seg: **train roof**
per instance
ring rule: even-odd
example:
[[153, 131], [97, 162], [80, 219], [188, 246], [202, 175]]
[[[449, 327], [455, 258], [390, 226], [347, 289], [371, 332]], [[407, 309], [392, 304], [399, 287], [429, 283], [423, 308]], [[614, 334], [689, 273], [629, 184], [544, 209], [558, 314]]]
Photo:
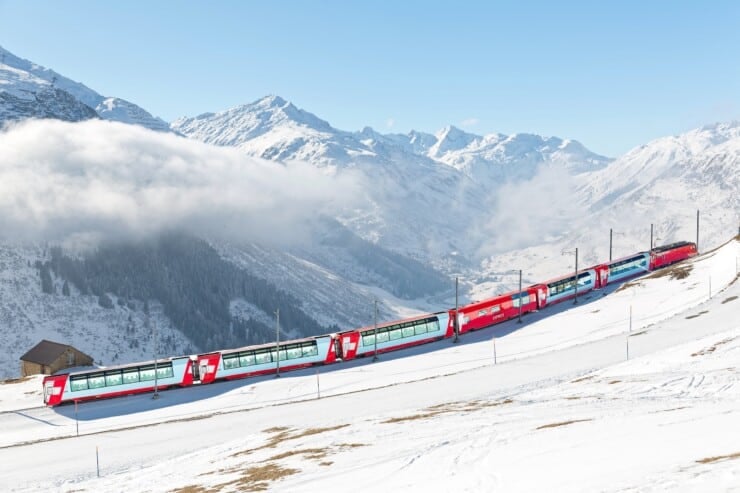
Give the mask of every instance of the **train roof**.
[[659, 253], [678, 248], [691, 245], [696, 245], [692, 242], [683, 241], [679, 241], [681, 242], [677, 242], [665, 245], [659, 246], [654, 247], [651, 252]]

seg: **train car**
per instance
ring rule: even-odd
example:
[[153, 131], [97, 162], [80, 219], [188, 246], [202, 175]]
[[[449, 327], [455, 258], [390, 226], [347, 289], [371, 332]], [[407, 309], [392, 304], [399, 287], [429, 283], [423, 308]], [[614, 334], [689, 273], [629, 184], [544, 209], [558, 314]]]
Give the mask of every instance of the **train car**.
[[[379, 325], [375, 327], [367, 327], [340, 333], [338, 337], [341, 359], [346, 360], [375, 354], [376, 348], [378, 354], [402, 349], [439, 340], [454, 335], [454, 310], [450, 310]], [[376, 343], [376, 331], [377, 333], [377, 346]]]
[[512, 292], [463, 306], [458, 310], [459, 330], [460, 334], [480, 329], [514, 318], [518, 317], [520, 304], [522, 314], [536, 310], [545, 306], [546, 302], [546, 289], [542, 285], [528, 287], [520, 291]]
[[193, 376], [193, 357], [184, 356], [159, 360], [142, 363], [131, 364], [46, 376], [43, 381], [43, 392], [45, 404], [52, 406], [67, 402], [83, 401], [149, 392], [155, 390], [155, 373], [157, 390], [162, 390], [172, 386], [184, 386], [191, 385], [198, 379]]
[[678, 242], [653, 248], [649, 253], [650, 257], [650, 270], [659, 269], [694, 256], [698, 254], [697, 245], [691, 242]]
[[646, 252], [640, 253], [614, 260], [604, 265], [608, 268], [608, 283], [618, 282], [636, 276], [646, 273], [650, 270], [650, 255]]
[[204, 384], [219, 380], [229, 380], [276, 373], [279, 363], [280, 371], [289, 371], [321, 364], [327, 364], [336, 361], [337, 357], [335, 341], [336, 335], [326, 335], [297, 340], [289, 341], [279, 344], [279, 353], [274, 343], [221, 351], [200, 355], [198, 359], [200, 382]]
[[574, 274], [557, 278], [543, 283], [547, 290], [547, 299], [546, 304], [547, 306], [558, 303], [576, 296], [576, 286], [578, 295], [584, 294], [594, 289], [597, 284], [597, 271], [593, 268], [577, 272], [577, 287], [576, 284], [576, 275]]

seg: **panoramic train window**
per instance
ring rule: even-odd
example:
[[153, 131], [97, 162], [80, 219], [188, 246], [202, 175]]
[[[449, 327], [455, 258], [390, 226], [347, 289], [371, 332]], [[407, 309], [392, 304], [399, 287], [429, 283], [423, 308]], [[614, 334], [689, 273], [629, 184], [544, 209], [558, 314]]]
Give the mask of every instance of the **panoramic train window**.
[[140, 381], [147, 381], [154, 380], [155, 376], [154, 370], [154, 366], [152, 365], [147, 365], [149, 366], [141, 367], [139, 371], [140, 373]]
[[105, 373], [105, 385], [107, 386], [120, 385], [122, 382], [122, 377], [121, 370], [117, 370], [115, 371], [109, 371]]
[[261, 364], [272, 363], [271, 352], [270, 350], [261, 350], [255, 352], [255, 363], [257, 364]]
[[139, 381], [139, 374], [138, 369], [134, 368], [135, 369], [128, 369], [123, 371], [122, 379], [124, 384], [135, 383]]
[[255, 364], [255, 356], [254, 352], [242, 352], [238, 354], [238, 360], [237, 355], [233, 355], [234, 367], [240, 366], [244, 367], [245, 366], [249, 366]]
[[159, 379], [166, 378], [172, 378], [174, 375], [172, 366], [171, 365], [159, 366], [158, 364], [157, 371], [157, 376]]
[[304, 344], [302, 348], [302, 356], [317, 356], [318, 354], [318, 347], [317, 343], [314, 341], [308, 344]]
[[70, 379], [70, 387], [72, 391], [77, 391], [84, 390], [88, 389], [88, 385], [87, 376], [84, 375], [80, 376], [72, 376]]
[[88, 386], [90, 389], [101, 388], [106, 386], [104, 374], [100, 373], [98, 374], [88, 375]]

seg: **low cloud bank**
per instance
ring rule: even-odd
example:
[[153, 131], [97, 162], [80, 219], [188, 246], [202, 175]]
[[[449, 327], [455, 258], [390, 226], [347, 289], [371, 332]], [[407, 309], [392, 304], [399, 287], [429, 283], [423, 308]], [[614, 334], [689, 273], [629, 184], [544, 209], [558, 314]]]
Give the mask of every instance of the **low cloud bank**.
[[564, 170], [555, 166], [546, 166], [540, 168], [537, 174], [529, 180], [517, 182], [505, 183], [495, 190], [490, 207], [490, 215], [479, 227], [485, 237], [478, 252], [481, 258], [542, 243], [550, 237], [560, 236], [571, 228], [573, 222], [579, 215], [579, 206], [576, 202], [576, 197], [572, 177]]
[[322, 214], [334, 215], [339, 210], [351, 206], [361, 190], [362, 176], [357, 171], [320, 169], [305, 163], [283, 164], [247, 157], [235, 149], [215, 147], [170, 134], [159, 133], [135, 126], [103, 121], [71, 123], [54, 120], [35, 120], [9, 126], [0, 132], [0, 238], [11, 241], [87, 241], [140, 238], [166, 230], [183, 230], [194, 234], [225, 239], [285, 242], [303, 241], [309, 232], [312, 219]]

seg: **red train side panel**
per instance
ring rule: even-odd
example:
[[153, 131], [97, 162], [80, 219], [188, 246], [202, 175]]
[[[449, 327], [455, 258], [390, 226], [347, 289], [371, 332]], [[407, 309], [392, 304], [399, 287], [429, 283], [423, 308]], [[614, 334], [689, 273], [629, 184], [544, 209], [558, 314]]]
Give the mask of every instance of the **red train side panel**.
[[[474, 330], [478, 330], [503, 321], [518, 317], [519, 309], [520, 293], [516, 291], [467, 305], [459, 309], [460, 330], [461, 334]], [[546, 290], [538, 286], [531, 286], [521, 291], [522, 305], [520, 310], [523, 314], [537, 309], [545, 305], [544, 297]]]
[[698, 251], [695, 243], [687, 242], [680, 242], [654, 248], [650, 252], [650, 271], [658, 269], [697, 255]]

